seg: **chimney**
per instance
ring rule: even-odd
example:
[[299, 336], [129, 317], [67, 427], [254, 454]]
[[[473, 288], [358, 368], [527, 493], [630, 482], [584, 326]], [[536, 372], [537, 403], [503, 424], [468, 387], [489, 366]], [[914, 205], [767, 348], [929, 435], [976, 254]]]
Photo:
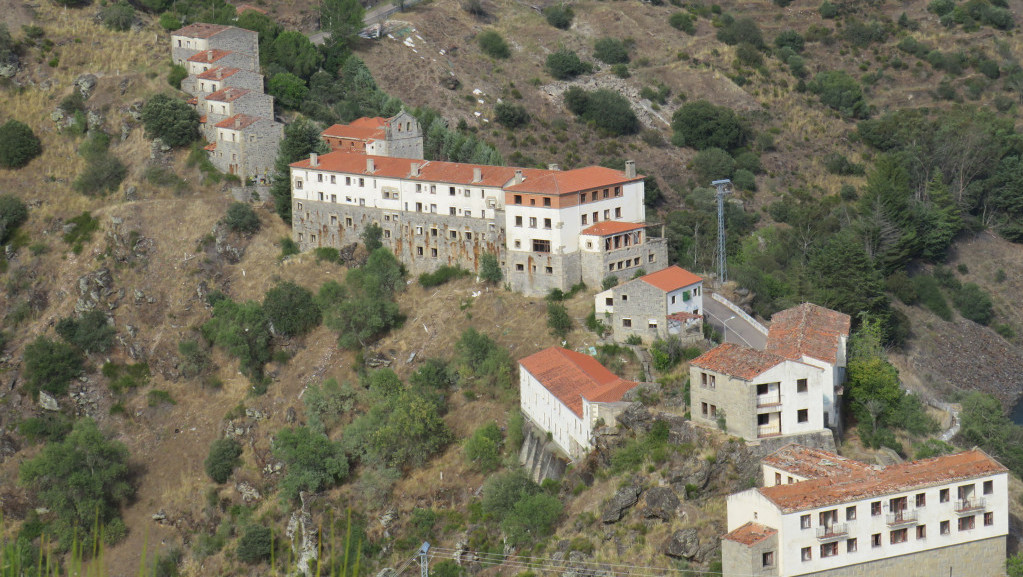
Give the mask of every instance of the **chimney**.
[[560, 169], [559, 164], [555, 163], [552, 163], [548, 164], [548, 170], [553, 171], [559, 171]]
[[371, 174], [375, 172], [375, 163], [373, 158], [367, 158], [367, 173]]
[[413, 177], [419, 177], [420, 175], [420, 164], [418, 163], [411, 163], [410, 168], [410, 175]]
[[218, 68], [216, 72], [216, 77], [217, 79], [221, 79], [223, 78], [222, 73], [222, 68]]
[[627, 160], [625, 164], [625, 174], [626, 178], [636, 178], [637, 175], [635, 161], [633, 160]]
[[310, 166], [313, 167], [317, 167], [318, 165], [318, 154], [314, 152], [310, 154]]
[[512, 182], [513, 185], [517, 185], [524, 181], [523, 171], [520, 169], [516, 169], [514, 178]]
[[473, 178], [472, 183], [478, 183], [482, 181], [482, 167], [473, 167]]
[[236, 116], [234, 121], [235, 127], [236, 130], [241, 128], [241, 123], [240, 118], [239, 118]]

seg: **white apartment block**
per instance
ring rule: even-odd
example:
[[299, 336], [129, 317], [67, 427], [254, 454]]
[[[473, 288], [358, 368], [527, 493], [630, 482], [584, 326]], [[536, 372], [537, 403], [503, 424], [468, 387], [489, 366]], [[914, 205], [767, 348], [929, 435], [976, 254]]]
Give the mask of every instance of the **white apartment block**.
[[520, 402], [523, 413], [533, 424], [550, 434], [552, 439], [565, 455], [574, 460], [587, 454], [592, 449], [592, 432], [600, 423], [613, 424], [614, 418], [629, 404], [622, 401], [622, 396], [638, 384], [614, 375], [591, 356], [558, 347], [551, 347], [520, 360]]
[[597, 286], [606, 275], [631, 276], [639, 269], [658, 270], [666, 265], [667, 255], [664, 239], [651, 239], [646, 236], [643, 177], [636, 174], [634, 163], [628, 163], [625, 172], [594, 166], [564, 171], [490, 166], [389, 157], [340, 150], [291, 164], [294, 238], [305, 249], [358, 242], [365, 227], [375, 224], [383, 228], [383, 241], [414, 274], [431, 271], [442, 265], [457, 265], [477, 272], [481, 254], [494, 253], [503, 267], [505, 282], [514, 290], [540, 296], [555, 288], [566, 290], [580, 281]]
[[727, 499], [728, 533], [722, 539], [723, 575], [789, 577], [812, 575], [823, 577], [862, 577], [876, 575], [896, 575], [900, 577], [963, 577], [1004, 575], [1009, 506], [1007, 469], [979, 449], [885, 467], [863, 464], [824, 451], [789, 445], [763, 460], [764, 486], [731, 495]]

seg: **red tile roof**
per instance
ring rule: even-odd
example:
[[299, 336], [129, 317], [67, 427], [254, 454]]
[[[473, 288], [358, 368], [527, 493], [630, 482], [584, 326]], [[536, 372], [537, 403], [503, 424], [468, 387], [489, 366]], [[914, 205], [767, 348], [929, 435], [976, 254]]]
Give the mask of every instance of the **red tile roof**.
[[798, 306], [773, 314], [767, 341], [767, 351], [794, 360], [798, 360], [805, 356], [834, 364], [838, 363], [838, 355], [841, 336], [848, 337], [850, 331], [851, 317], [845, 314], [810, 303], [804, 303]]
[[599, 166], [590, 166], [566, 171], [557, 171], [547, 170], [539, 177], [527, 178], [521, 183], [507, 188], [508, 191], [559, 195], [599, 188], [616, 186], [645, 179], [641, 175], [634, 178], [627, 178], [624, 172]]
[[645, 228], [645, 223], [636, 223], [608, 220], [594, 224], [584, 229], [581, 234], [597, 236], [606, 236], [623, 233]]
[[641, 280], [663, 291], [668, 292], [696, 284], [702, 282], [702, 278], [676, 265], [673, 265], [659, 271], [640, 277]]
[[197, 53], [188, 58], [187, 61], [192, 62], [212, 63], [225, 57], [233, 53], [230, 51], [215, 49], [211, 49], [209, 50], [205, 50]]
[[261, 120], [261, 118], [244, 114], [237, 114], [216, 124], [215, 127], [236, 130], [241, 130]]
[[691, 361], [690, 365], [745, 380], [750, 380], [779, 364], [786, 362], [785, 358], [769, 353], [731, 343], [723, 343]]
[[960, 453], [893, 465], [888, 467], [873, 467], [846, 475], [822, 477], [797, 483], [759, 488], [759, 492], [778, 507], [783, 513], [787, 513], [851, 502], [1008, 472], [1006, 468], [978, 448]]
[[863, 473], [873, 469], [872, 465], [837, 455], [828, 451], [796, 444], [789, 444], [768, 455], [762, 459], [761, 463], [783, 470], [808, 479]]
[[[534, 179], [554, 171], [539, 169], [520, 168], [398, 158], [369, 155], [339, 150], [319, 156], [317, 167], [310, 167], [308, 159], [291, 164], [292, 167], [305, 169], [312, 168], [323, 171], [356, 174], [370, 174], [367, 170], [367, 160], [372, 159], [374, 163], [374, 170], [372, 174], [384, 177], [399, 178], [429, 182], [496, 187], [504, 187], [516, 177], [516, 171], [521, 171], [525, 179]], [[419, 176], [411, 176], [413, 164], [418, 164], [420, 168]], [[474, 181], [476, 168], [480, 169], [481, 181]]]
[[747, 523], [726, 534], [721, 538], [750, 546], [756, 544], [778, 533], [776, 529], [752, 522]]
[[696, 314], [691, 313], [682, 311], [668, 315], [665, 317], [669, 320], [685, 321], [696, 320], [702, 319], [702, 315]]
[[214, 142], [204, 146], [205, 150], [209, 151], [213, 151], [217, 148], [217, 144], [218, 143]]
[[592, 357], [559, 347], [551, 347], [520, 360], [519, 364], [533, 376], [549, 391], [578, 416], [582, 417], [583, 397], [591, 402], [603, 402], [607, 403], [620, 401], [624, 394], [636, 386], [636, 382], [624, 380], [612, 373]]
[[325, 138], [341, 138], [365, 141], [384, 138], [385, 134], [386, 119], [379, 117], [371, 118], [360, 118], [348, 124], [337, 124], [333, 125], [322, 132], [321, 136]]
[[172, 32], [172, 36], [182, 36], [194, 38], [208, 38], [229, 28], [228, 26], [208, 23], [194, 23]]
[[227, 78], [241, 70], [237, 68], [221, 67], [216, 67], [205, 71], [197, 75], [197, 78], [208, 80], [220, 80]]
[[210, 101], [216, 101], [231, 102], [249, 93], [249, 90], [235, 87], [227, 87], [210, 94], [205, 97], [205, 100]]

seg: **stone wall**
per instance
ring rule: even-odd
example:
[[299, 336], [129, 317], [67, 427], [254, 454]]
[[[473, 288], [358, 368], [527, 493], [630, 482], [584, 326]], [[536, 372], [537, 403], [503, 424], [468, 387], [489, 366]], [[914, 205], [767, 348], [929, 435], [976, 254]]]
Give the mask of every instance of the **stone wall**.
[[830, 430], [826, 429], [815, 432], [765, 438], [747, 442], [750, 449], [759, 459], [766, 456], [789, 444], [793, 443], [813, 448], [821, 449], [838, 454], [834, 433]]
[[[582, 269], [581, 280], [591, 287], [601, 286], [602, 279], [610, 275], [616, 276], [622, 281], [630, 279], [641, 269], [650, 272], [662, 269], [667, 265], [667, 244], [664, 239], [647, 237], [644, 243], [605, 252], [592, 252], [582, 251]], [[630, 264], [626, 265], [626, 261], [633, 262], [638, 258], [640, 264]]]
[[519, 452], [519, 462], [535, 483], [541, 483], [546, 479], [560, 480], [566, 471], [568, 463], [559, 453], [557, 445], [547, 439], [547, 434], [530, 421], [528, 417], [523, 418], [523, 434], [524, 440]]
[[513, 251], [507, 251], [503, 269], [506, 282], [512, 290], [530, 296], [543, 296], [556, 288], [565, 292], [581, 280], [581, 271], [579, 253], [560, 254]]
[[[722, 574], [726, 576], [763, 577], [778, 575], [778, 535], [774, 534], [760, 542], [750, 545], [746, 545], [727, 539], [721, 539], [722, 563]], [[764, 553], [774, 551], [773, 565], [764, 568]]]
[[[667, 333], [667, 323], [665, 315], [665, 292], [643, 281], [636, 279], [613, 289], [614, 298], [613, 311], [611, 320], [615, 340], [624, 341], [631, 335], [637, 335], [649, 342]], [[657, 324], [657, 328], [649, 328], [649, 322], [652, 318]], [[630, 327], [624, 326], [624, 319], [630, 319]], [[622, 299], [623, 294], [628, 296], [627, 300]]]
[[244, 178], [250, 178], [255, 182], [270, 182], [280, 142], [283, 137], [283, 125], [266, 118], [263, 118], [240, 131], [240, 141], [234, 142], [226, 140], [217, 141], [217, 148], [209, 154], [211, 161], [218, 170]]
[[[385, 132], [387, 156], [401, 158], [424, 159], [424, 141], [422, 129], [417, 119], [406, 111], [403, 111], [389, 119], [389, 124]], [[403, 129], [398, 130], [399, 123]]]
[[[1005, 576], [1006, 536], [993, 538], [923, 551], [917, 553], [899, 556], [828, 570], [811, 573], [816, 577], [868, 577], [887, 576], [910, 577], [992, 577]], [[786, 571], [787, 575], [808, 575], [797, 570]]]
[[[702, 403], [716, 406], [719, 413], [724, 410], [727, 433], [747, 439], [757, 439], [755, 396], [750, 390], [750, 386], [747, 382], [730, 378], [724, 375], [694, 368], [691, 371], [691, 416], [694, 422], [717, 428], [718, 418], [709, 414], [705, 417], [702, 413]], [[707, 372], [716, 376], [716, 386], [714, 389], [702, 387], [700, 372]]]

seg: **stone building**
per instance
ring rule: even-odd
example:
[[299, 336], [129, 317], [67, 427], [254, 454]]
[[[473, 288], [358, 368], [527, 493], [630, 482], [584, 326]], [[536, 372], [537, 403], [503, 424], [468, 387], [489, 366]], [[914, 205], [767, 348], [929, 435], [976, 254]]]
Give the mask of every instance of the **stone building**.
[[195, 75], [190, 75], [182, 81], [181, 89], [185, 92], [198, 98], [228, 87], [243, 89], [256, 92], [262, 92], [264, 84], [263, 76], [256, 71], [226, 67], [215, 67]]
[[335, 124], [322, 132], [321, 136], [333, 151], [341, 151], [402, 158], [423, 159], [423, 134], [417, 119], [405, 110], [388, 119], [379, 117], [358, 119], [347, 125]]
[[582, 457], [592, 448], [592, 431], [603, 423], [613, 423], [615, 417], [629, 404], [622, 401], [623, 395], [636, 386], [636, 382], [625, 380], [612, 373], [590, 356], [558, 347], [551, 347], [520, 360], [520, 402], [523, 413], [533, 424], [548, 433], [557, 446], [571, 459]]
[[211, 50], [218, 50], [250, 55], [252, 65], [247, 69], [254, 70], [259, 70], [258, 32], [230, 26], [206, 23], [193, 23], [171, 33], [171, 47], [172, 59], [175, 64], [184, 66], [189, 58], [202, 51]]
[[615, 341], [623, 341], [634, 334], [647, 342], [673, 334], [688, 340], [702, 339], [702, 278], [680, 267], [674, 265], [656, 272], [645, 275], [597, 294], [595, 298], [595, 311], [598, 319], [605, 319], [612, 329]]
[[631, 277], [640, 267], [655, 271], [666, 265], [667, 253], [665, 240], [646, 236], [642, 176], [636, 175], [634, 162], [624, 172], [595, 166], [565, 171], [489, 166], [377, 156], [340, 150], [292, 164], [293, 236], [303, 250], [324, 246], [339, 247], [359, 240], [366, 227], [373, 223], [383, 228], [383, 241], [414, 274], [432, 271], [442, 265], [457, 265], [477, 272], [481, 254], [496, 254], [511, 290], [541, 296], [556, 288], [566, 290], [580, 282], [598, 286], [605, 276]]
[[241, 114], [273, 120], [273, 100], [271, 96], [259, 92], [238, 88], [228, 87], [206, 95], [202, 95], [198, 98], [197, 107], [200, 114], [200, 128], [208, 141], [213, 141], [216, 137], [216, 124], [228, 118]]
[[189, 75], [197, 75], [215, 68], [239, 68], [249, 70], [258, 70], [258, 56], [246, 53], [214, 49], [197, 52], [186, 60], [185, 67]]
[[786, 577], [809, 575], [820, 577], [871, 577], [884, 574], [909, 577], [1005, 575], [1006, 541], [1009, 524], [1008, 470], [979, 449], [884, 467], [861, 463], [820, 450], [790, 444], [762, 460], [764, 486], [730, 495], [727, 500], [727, 534], [722, 537], [723, 575]]
[[215, 124], [215, 140], [206, 147], [212, 162], [220, 171], [259, 183], [267, 183], [271, 177], [278, 148], [283, 135], [283, 125], [267, 118], [238, 114]]
[[732, 343], [725, 343], [690, 361], [690, 376], [691, 416], [694, 423], [717, 427], [720, 419], [724, 419], [728, 433], [751, 441], [785, 435], [797, 435], [825, 430], [823, 402], [823, 370], [814, 366]]

